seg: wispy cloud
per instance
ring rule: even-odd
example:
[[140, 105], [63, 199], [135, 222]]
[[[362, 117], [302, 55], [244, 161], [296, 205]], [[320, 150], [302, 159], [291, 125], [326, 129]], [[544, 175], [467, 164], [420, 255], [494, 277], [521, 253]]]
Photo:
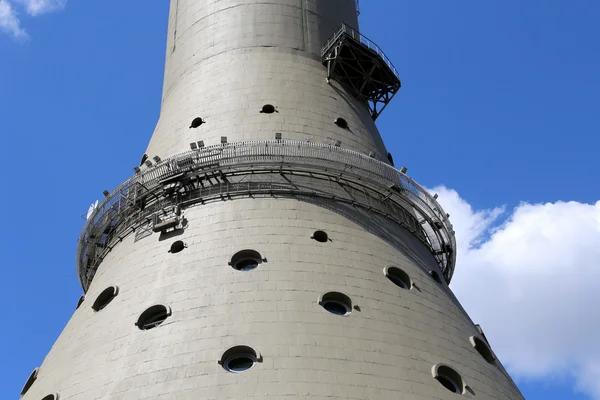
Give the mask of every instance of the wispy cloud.
[[521, 204], [509, 212], [502, 209], [476, 210], [454, 190], [439, 187], [432, 190], [438, 193], [441, 204], [450, 215], [457, 235], [458, 249], [457, 269], [452, 284], [452, 288], [474, 320], [481, 324], [500, 358], [518, 378], [539, 379], [555, 379], [559, 377], [572, 381], [575, 390], [583, 391], [595, 399], [600, 399], [600, 347], [594, 345], [600, 333], [600, 261], [600, 203], [561, 202], [540, 204]]
[[0, 0], [0, 31], [8, 34], [18, 40], [24, 40], [29, 37], [26, 31], [22, 28], [21, 20], [18, 12], [13, 4], [19, 4], [24, 10], [26, 14], [32, 17], [36, 17], [45, 14], [61, 10], [65, 7], [67, 0], [16, 0], [12, 2], [8, 0]]
[[25, 9], [28, 14], [32, 16], [36, 16], [60, 10], [64, 8], [68, 0], [17, 0]]
[[0, 0], [0, 31], [7, 33], [17, 39], [23, 40], [28, 37], [27, 33], [22, 29], [20, 21], [18, 17], [17, 13], [13, 7], [8, 1], [4, 0]]

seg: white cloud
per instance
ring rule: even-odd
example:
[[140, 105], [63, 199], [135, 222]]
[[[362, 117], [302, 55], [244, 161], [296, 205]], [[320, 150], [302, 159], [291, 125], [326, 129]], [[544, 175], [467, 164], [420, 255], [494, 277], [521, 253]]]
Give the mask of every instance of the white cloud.
[[37, 16], [43, 14], [52, 12], [63, 9], [68, 1], [66, 0], [17, 0], [25, 9], [29, 15], [33, 16]]
[[[440, 202], [446, 211], [450, 213], [457, 235], [458, 247], [457, 266], [452, 285], [454, 292], [476, 323], [480, 323], [499, 357], [515, 376], [525, 378], [553, 378], [562, 377], [573, 381], [576, 388], [600, 400], [600, 346], [596, 345], [600, 329], [600, 200], [595, 204], [564, 202], [540, 204], [520, 204], [507, 215], [503, 208], [476, 211], [453, 190], [440, 187], [431, 190], [438, 193]], [[499, 216], [509, 217], [499, 226]]]
[[[0, 0], [0, 31], [6, 32], [15, 38], [21, 40], [27, 39], [28, 35], [25, 30], [21, 27], [21, 22], [15, 9], [11, 2], [8, 0]], [[68, 1], [66, 0], [14, 0], [24, 8], [27, 14], [33, 17], [63, 9]]]
[[20, 21], [16, 12], [12, 6], [8, 1], [4, 0], [0, 0], [0, 31], [3, 31], [18, 39], [22, 40], [28, 38], [27, 34], [21, 27]]

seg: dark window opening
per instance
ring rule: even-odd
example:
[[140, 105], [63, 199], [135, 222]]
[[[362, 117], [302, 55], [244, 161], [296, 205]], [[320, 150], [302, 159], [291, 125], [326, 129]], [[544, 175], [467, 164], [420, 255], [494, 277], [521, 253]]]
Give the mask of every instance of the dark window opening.
[[317, 241], [320, 242], [324, 243], [328, 241], [328, 235], [326, 232], [319, 230], [317, 231], [315, 231], [312, 238]]
[[193, 128], [197, 128], [202, 125], [205, 121], [200, 117], [196, 117], [198, 118], [194, 118], [189, 128], [191, 129]]
[[28, 391], [33, 384], [37, 378], [39, 368], [35, 368], [28, 378], [21, 391], [20, 394], [23, 395]]
[[186, 246], [184, 242], [179, 240], [180, 241], [177, 241], [172, 244], [170, 249], [169, 252], [174, 254], [175, 253], [181, 252]]
[[262, 256], [257, 251], [253, 250], [242, 250], [234, 255], [231, 260], [229, 264], [235, 269], [239, 271], [250, 271], [256, 269], [263, 261]]
[[170, 314], [170, 310], [166, 306], [160, 305], [156, 305], [149, 308], [141, 314], [136, 324], [140, 330], [148, 330], [154, 328], [164, 322], [168, 318]]
[[335, 292], [330, 292], [322, 296], [320, 303], [323, 308], [333, 314], [342, 316], [346, 316], [350, 314], [352, 310], [352, 303], [350, 298], [343, 293]]
[[260, 113], [271, 114], [275, 112], [276, 110], [274, 106], [270, 104], [264, 104], [262, 108], [260, 112]]
[[349, 126], [347, 121], [343, 118], [339, 117], [335, 119], [334, 123], [338, 126], [344, 129], [348, 129]]
[[96, 299], [92, 305], [92, 309], [97, 312], [103, 309], [117, 296], [118, 292], [118, 287], [112, 286], [103, 291]]

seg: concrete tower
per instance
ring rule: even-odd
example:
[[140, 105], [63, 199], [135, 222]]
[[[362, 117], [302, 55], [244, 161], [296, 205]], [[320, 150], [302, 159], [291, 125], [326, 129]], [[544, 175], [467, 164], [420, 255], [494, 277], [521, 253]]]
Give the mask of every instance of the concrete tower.
[[26, 382], [22, 394], [24, 400], [165, 399], [458, 399], [523, 399], [521, 394], [493, 353], [480, 327], [471, 321], [448, 287], [454, 268], [456, 246], [452, 226], [437, 200], [406, 175], [406, 169], [396, 170], [373, 122], [400, 87], [398, 73], [381, 50], [359, 33], [355, 0], [171, 0], [161, 117], [135, 175], [108, 194], [90, 214], [77, 245], [77, 270], [85, 293], [65, 329], [41, 365]]

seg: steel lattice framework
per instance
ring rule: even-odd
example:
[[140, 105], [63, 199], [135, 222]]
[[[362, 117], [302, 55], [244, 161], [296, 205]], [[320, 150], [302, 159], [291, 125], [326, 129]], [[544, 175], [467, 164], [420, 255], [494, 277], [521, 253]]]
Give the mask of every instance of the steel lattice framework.
[[375, 43], [349, 26], [343, 24], [322, 47], [321, 54], [323, 64], [327, 66], [327, 80], [335, 79], [355, 96], [365, 101], [369, 108], [372, 117], [375, 121], [402, 86], [398, 72], [391, 61]]
[[397, 222], [428, 246], [435, 257], [447, 282], [451, 280], [455, 263], [456, 245], [453, 228], [446, 214], [434, 197], [409, 177], [389, 165], [360, 153], [332, 145], [309, 142], [274, 140], [239, 142], [213, 146], [186, 152], [165, 160], [133, 176], [110, 193], [87, 220], [79, 239], [77, 250], [77, 268], [81, 283], [85, 290], [89, 287], [98, 265], [115, 244], [131, 233], [154, 227], [171, 228], [183, 223], [178, 217], [180, 210], [192, 205], [243, 197], [264, 196], [306, 198], [322, 198], [371, 211]]

